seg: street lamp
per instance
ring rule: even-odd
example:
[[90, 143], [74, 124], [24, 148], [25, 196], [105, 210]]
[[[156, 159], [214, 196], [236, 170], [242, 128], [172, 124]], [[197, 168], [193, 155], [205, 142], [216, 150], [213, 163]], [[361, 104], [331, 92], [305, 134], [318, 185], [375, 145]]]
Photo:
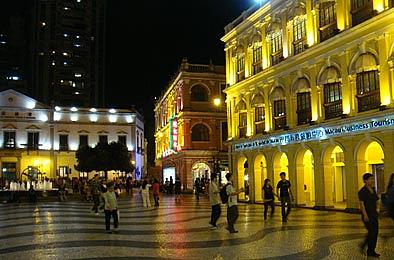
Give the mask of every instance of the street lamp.
[[214, 98], [213, 101], [214, 105], [218, 107], [221, 105], [221, 99], [219, 98]]

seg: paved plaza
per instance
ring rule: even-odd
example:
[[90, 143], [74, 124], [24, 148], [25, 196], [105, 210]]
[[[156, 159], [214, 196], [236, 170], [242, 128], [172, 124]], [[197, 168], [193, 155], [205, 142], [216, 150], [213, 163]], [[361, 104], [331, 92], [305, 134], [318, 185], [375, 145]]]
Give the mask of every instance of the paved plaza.
[[[225, 207], [222, 208], [222, 216], [219, 222], [220, 229], [212, 231], [208, 227], [210, 208], [207, 198], [202, 198], [198, 203], [192, 195], [184, 196], [181, 203], [176, 203], [172, 197], [162, 197], [160, 208], [142, 208], [139, 194], [135, 194], [132, 199], [120, 198], [120, 230], [118, 234], [107, 234], [104, 230], [104, 215], [96, 216], [90, 211], [91, 203], [73, 201], [40, 203], [36, 205], [26, 204], [0, 204], [0, 259], [136, 259], [291, 259], [365, 259], [356, 248], [366, 233], [358, 215], [335, 212], [316, 211], [305, 209], [295, 209], [290, 216], [288, 223], [281, 223], [279, 207], [277, 208], [273, 219], [264, 222], [262, 216], [262, 205], [240, 204], [240, 216], [236, 227], [240, 233], [230, 235], [226, 229]], [[388, 219], [382, 219], [380, 225], [380, 234], [377, 251], [382, 254], [381, 259], [394, 259], [394, 224]]]

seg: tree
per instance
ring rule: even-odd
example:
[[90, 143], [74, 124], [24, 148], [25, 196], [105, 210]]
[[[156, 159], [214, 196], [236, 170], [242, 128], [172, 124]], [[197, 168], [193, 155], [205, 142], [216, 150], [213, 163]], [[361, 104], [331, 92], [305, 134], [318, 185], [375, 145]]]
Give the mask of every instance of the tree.
[[120, 143], [116, 142], [109, 143], [98, 143], [94, 148], [87, 146], [81, 147], [77, 150], [76, 154], [77, 162], [78, 163], [75, 167], [76, 170], [85, 172], [98, 171], [104, 171], [107, 178], [107, 172], [112, 170], [116, 171], [120, 171], [131, 172], [134, 170], [131, 162], [131, 158], [126, 146]]

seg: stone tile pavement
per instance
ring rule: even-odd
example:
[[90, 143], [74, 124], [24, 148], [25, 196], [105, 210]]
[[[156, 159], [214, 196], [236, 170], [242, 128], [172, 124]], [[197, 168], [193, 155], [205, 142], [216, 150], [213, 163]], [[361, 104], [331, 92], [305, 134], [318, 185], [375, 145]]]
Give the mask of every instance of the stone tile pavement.
[[[367, 259], [358, 251], [357, 246], [365, 236], [366, 231], [358, 215], [327, 211], [317, 211], [305, 209], [296, 209], [290, 214], [288, 223], [282, 223], [278, 207], [273, 218], [264, 222], [262, 216], [262, 205], [239, 204], [240, 215], [236, 227], [240, 232], [236, 234], [229, 234], [226, 229], [226, 209], [222, 206], [222, 215], [219, 221], [220, 230], [209, 230], [210, 207], [208, 198], [203, 198], [198, 201], [191, 195], [185, 195], [180, 203], [176, 203], [173, 197], [162, 196], [160, 208], [143, 208], [140, 195], [136, 194], [131, 198], [123, 198], [119, 200], [120, 208], [120, 231], [116, 234], [107, 234], [104, 230], [104, 215], [96, 216], [90, 211], [91, 203], [74, 201], [61, 202], [47, 202], [35, 204], [0, 204], [0, 259], [165, 259], [335, 259]], [[380, 234], [377, 251], [382, 254], [381, 259], [394, 259], [394, 223], [388, 219], [382, 219], [380, 223]]]

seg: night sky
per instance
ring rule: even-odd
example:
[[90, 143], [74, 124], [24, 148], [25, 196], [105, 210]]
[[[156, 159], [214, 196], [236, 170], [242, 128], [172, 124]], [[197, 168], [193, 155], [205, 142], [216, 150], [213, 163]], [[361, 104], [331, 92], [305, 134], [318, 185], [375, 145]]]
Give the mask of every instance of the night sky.
[[153, 105], [155, 96], [160, 96], [161, 92], [166, 88], [167, 84], [176, 71], [183, 57], [187, 57], [190, 63], [209, 63], [210, 59], [217, 65], [225, 65], [224, 46], [220, 39], [224, 34], [224, 27], [240, 15], [245, 10], [254, 4], [254, 0], [166, 0], [145, 0], [141, 1], [109, 0], [107, 8], [107, 88], [106, 99], [109, 106], [126, 108], [135, 105], [137, 109], [143, 113], [146, 121], [146, 134], [150, 144], [148, 148], [149, 160], [153, 161], [154, 143], [153, 135], [154, 129]]

